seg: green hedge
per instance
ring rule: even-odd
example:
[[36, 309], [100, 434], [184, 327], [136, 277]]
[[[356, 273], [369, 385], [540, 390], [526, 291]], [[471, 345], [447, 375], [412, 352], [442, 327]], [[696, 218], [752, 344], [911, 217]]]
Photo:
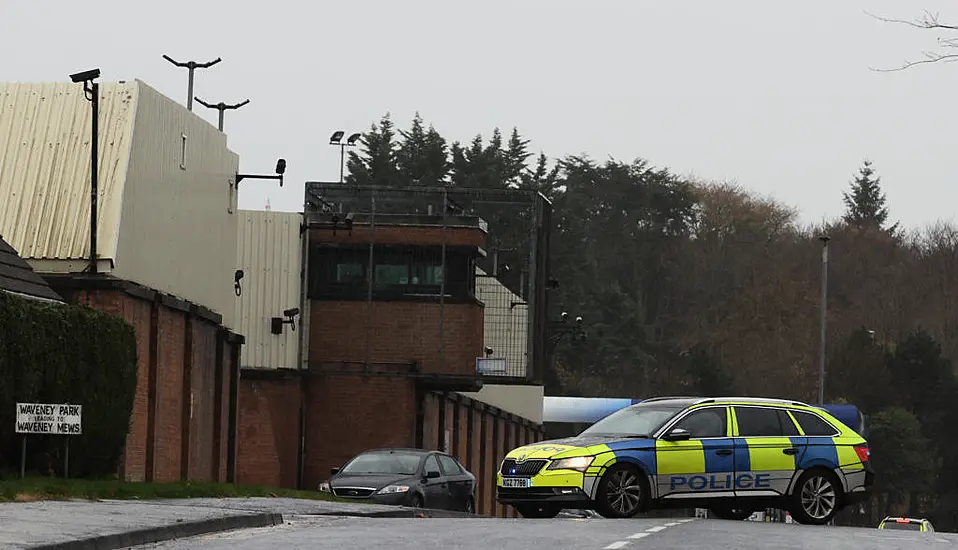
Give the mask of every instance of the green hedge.
[[[0, 469], [18, 471], [20, 462], [21, 436], [15, 433], [16, 402], [27, 402], [79, 404], [83, 406], [83, 435], [70, 437], [70, 477], [84, 477], [116, 474], [129, 426], [137, 380], [136, 341], [133, 327], [122, 318], [83, 306], [48, 304], [20, 298], [0, 291]], [[37, 436], [27, 438], [27, 469], [44, 474], [51, 465], [57, 473], [62, 472], [64, 436]]]

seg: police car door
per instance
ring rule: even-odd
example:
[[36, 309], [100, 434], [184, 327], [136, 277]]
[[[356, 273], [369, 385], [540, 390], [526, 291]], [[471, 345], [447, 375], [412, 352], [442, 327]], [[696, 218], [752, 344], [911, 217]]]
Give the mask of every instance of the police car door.
[[[657, 490], [659, 498], [692, 498], [733, 496], [731, 485], [734, 475], [734, 444], [729, 435], [728, 406], [709, 406], [694, 409], [668, 428], [656, 442]], [[669, 440], [669, 435], [678, 429], [688, 431], [689, 438], [685, 440]]]
[[735, 490], [737, 496], [773, 496], [786, 494], [804, 446], [800, 441], [798, 430], [785, 410], [773, 407], [737, 405], [733, 407], [734, 413], [735, 442], [736, 452]]

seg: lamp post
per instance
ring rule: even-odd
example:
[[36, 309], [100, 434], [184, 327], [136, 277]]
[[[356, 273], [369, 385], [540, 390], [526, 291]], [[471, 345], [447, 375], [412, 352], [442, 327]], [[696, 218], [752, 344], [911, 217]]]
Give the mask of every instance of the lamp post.
[[573, 341], [577, 340], [584, 341], [587, 339], [587, 333], [582, 329], [583, 319], [580, 315], [576, 317], [573, 324], [569, 324], [569, 314], [564, 311], [560, 314], [560, 320], [550, 323], [550, 329], [547, 341], [549, 345], [549, 356], [551, 357], [562, 338], [569, 336]]
[[175, 66], [188, 69], [188, 80], [187, 103], [187, 107], [188, 111], [192, 111], [192, 104], [194, 97], [194, 73], [197, 68], [205, 69], [213, 66], [222, 61], [219, 57], [212, 61], [204, 63], [200, 63], [195, 61], [179, 62], [169, 56], [164, 54], [162, 57]]
[[824, 403], [825, 367], [826, 337], [826, 314], [827, 292], [828, 262], [828, 243], [830, 239], [827, 235], [823, 235], [818, 238], [822, 242], [821, 273], [822, 278], [821, 282], [820, 315], [820, 339], [819, 362], [819, 376], [818, 403], [821, 407]]
[[98, 195], [98, 123], [99, 101], [99, 83], [95, 81], [100, 75], [100, 69], [93, 69], [69, 75], [73, 83], [83, 83], [84, 97], [91, 102], [92, 117], [91, 140], [91, 193], [90, 216], [90, 248], [89, 269], [91, 273], [97, 273], [97, 217]]
[[330, 145], [335, 146], [339, 146], [341, 150], [340, 167], [340, 177], [339, 181], [342, 185], [344, 181], [344, 167], [345, 147], [355, 147], [357, 142], [361, 137], [361, 133], [354, 133], [349, 136], [345, 142], [341, 141], [346, 132], [337, 129], [332, 135], [330, 139]]
[[212, 104], [204, 101], [198, 97], [194, 97], [196, 101], [207, 108], [218, 110], [218, 130], [222, 132], [224, 128], [224, 110], [234, 110], [242, 107], [249, 103], [250, 99], [247, 99], [242, 102], [235, 104], [227, 104], [223, 102]]

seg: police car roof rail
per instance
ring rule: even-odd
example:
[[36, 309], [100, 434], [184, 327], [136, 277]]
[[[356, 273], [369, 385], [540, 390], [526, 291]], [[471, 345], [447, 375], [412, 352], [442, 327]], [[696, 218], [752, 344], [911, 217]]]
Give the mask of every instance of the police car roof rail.
[[642, 403], [649, 402], [667, 400], [679, 400], [698, 399], [701, 397], [693, 396], [658, 396], [641, 400]]
[[797, 400], [776, 398], [750, 397], [722, 397], [718, 398], [710, 398], [709, 401], [721, 400], [724, 401], [736, 401], [761, 403], [790, 404], [800, 406], [809, 406], [808, 404]]

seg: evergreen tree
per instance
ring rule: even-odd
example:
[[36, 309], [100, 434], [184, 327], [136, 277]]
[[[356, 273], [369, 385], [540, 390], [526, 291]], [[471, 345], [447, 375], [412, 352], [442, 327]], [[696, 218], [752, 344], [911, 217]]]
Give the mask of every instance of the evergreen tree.
[[[886, 205], [886, 198], [881, 189], [881, 178], [875, 174], [871, 161], [866, 159], [860, 168], [858, 174], [851, 185], [851, 190], [843, 193], [843, 199], [846, 209], [843, 219], [846, 223], [857, 227], [883, 230], [889, 214]], [[894, 233], [897, 229], [897, 223], [887, 230]]]
[[449, 169], [448, 157], [446, 140], [430, 125], [427, 130], [420, 115], [417, 111], [409, 131], [399, 131], [403, 139], [399, 146], [396, 154], [397, 162], [397, 167], [401, 175], [398, 185], [414, 185], [430, 187], [435, 187], [444, 183]]
[[394, 125], [388, 112], [381, 119], [379, 124], [372, 124], [370, 130], [362, 135], [362, 152], [358, 154], [350, 151], [347, 163], [348, 174], [344, 178], [346, 183], [358, 185], [401, 185], [405, 182], [400, 181], [400, 172], [397, 166], [397, 146]]

